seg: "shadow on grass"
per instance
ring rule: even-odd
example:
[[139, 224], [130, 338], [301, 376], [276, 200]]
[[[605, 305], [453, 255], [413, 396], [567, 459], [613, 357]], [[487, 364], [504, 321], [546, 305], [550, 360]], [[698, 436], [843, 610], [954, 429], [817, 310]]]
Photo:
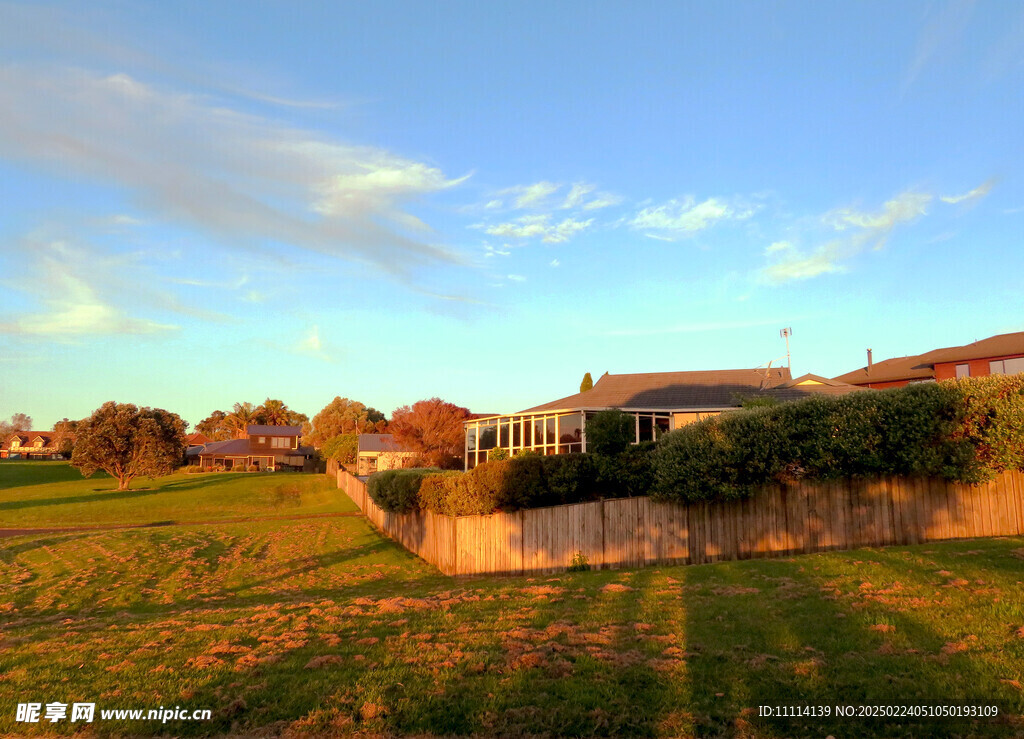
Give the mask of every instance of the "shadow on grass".
[[[688, 663], [693, 695], [690, 707], [698, 737], [748, 732], [771, 736], [935, 736], [955, 733], [973, 736], [1001, 736], [1013, 734], [999, 719], [836, 717], [835, 706], [952, 705], [994, 705], [1019, 713], [1024, 706], [983, 664], [984, 656], [956, 651], [925, 617], [930, 603], [938, 601], [929, 585], [918, 594], [915, 571], [907, 560], [874, 551], [844, 554], [853, 567], [841, 575], [819, 556], [688, 569], [687, 583], [705, 585], [699, 609], [687, 608], [687, 634], [692, 643], [703, 646]], [[832, 717], [757, 717], [757, 707], [830, 706]]]
[[124, 491], [111, 490], [85, 495], [74, 495], [55, 498], [44, 498], [9, 501], [0, 503], [0, 511], [11, 510], [16, 510], [59, 505], [140, 498], [164, 492], [162, 488], [149, 488]]

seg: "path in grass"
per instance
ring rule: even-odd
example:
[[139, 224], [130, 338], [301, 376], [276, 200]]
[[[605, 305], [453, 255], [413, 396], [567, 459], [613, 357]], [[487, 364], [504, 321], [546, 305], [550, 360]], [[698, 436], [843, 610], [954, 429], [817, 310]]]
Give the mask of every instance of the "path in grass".
[[[0, 542], [0, 651], [2, 658], [0, 733], [14, 731], [15, 702], [93, 700], [107, 708], [174, 706], [214, 709], [213, 724], [169, 723], [160, 729], [174, 735], [220, 732], [310, 735], [357, 733], [591, 736], [924, 736], [941, 735], [1014, 736], [1023, 732], [1024, 634], [1024, 538], [977, 540], [699, 566], [577, 573], [546, 577], [450, 580], [372, 530], [362, 518], [331, 518], [18, 537]], [[898, 704], [923, 702], [998, 704], [1003, 715], [996, 720], [762, 719], [755, 714], [758, 705]], [[156, 726], [94, 723], [99, 734], [154, 733]], [[68, 734], [67, 722], [51, 730]]]
[[359, 509], [323, 475], [291, 473], [234, 473], [178, 474], [156, 479], [142, 478], [134, 480], [130, 491], [116, 491], [116, 481], [101, 473], [87, 479], [65, 462], [2, 461], [0, 465], [0, 527], [13, 529], [122, 524], [140, 525], [192, 521], [213, 521], [287, 515], [354, 512]]

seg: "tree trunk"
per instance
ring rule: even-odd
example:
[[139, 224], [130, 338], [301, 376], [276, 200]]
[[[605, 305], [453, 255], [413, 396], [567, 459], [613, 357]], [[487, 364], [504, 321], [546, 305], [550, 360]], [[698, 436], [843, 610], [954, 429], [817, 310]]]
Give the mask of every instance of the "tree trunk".
[[125, 491], [129, 490], [130, 484], [132, 477], [128, 476], [118, 478], [119, 480], [118, 491]]

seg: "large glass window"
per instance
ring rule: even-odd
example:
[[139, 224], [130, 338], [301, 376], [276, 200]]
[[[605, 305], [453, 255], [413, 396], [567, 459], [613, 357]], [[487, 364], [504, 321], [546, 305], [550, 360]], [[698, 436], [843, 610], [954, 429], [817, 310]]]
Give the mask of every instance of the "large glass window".
[[533, 422], [534, 431], [533, 446], [536, 447], [542, 446], [544, 442], [545, 426], [543, 418], [535, 418]]
[[467, 452], [474, 452], [477, 448], [477, 444], [476, 446], [478, 429], [475, 427], [471, 427], [467, 429]]
[[479, 450], [488, 450], [495, 447], [497, 443], [497, 428], [492, 422], [488, 422], [488, 424], [481, 427], [479, 441]]
[[578, 412], [573, 414], [563, 415], [558, 417], [559, 431], [559, 444], [567, 444], [580, 443], [582, 440], [582, 417]]
[[556, 421], [555, 417], [548, 417], [546, 421], [545, 444], [556, 444]]
[[510, 447], [509, 430], [509, 422], [507, 420], [500, 422], [499, 429], [500, 429], [498, 446], [506, 448]]
[[653, 418], [650, 416], [642, 415], [638, 417], [638, 442], [653, 441]]
[[522, 430], [520, 420], [517, 418], [512, 421], [512, 446], [515, 448], [522, 448]]

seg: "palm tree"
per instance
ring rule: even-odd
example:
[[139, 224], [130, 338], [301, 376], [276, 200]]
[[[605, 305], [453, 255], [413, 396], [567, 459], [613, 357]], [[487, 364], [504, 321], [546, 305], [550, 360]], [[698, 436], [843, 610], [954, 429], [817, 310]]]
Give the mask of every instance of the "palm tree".
[[267, 398], [263, 404], [255, 411], [265, 425], [279, 426], [289, 425], [291, 412], [283, 401]]
[[250, 402], [234, 403], [233, 410], [227, 416], [225, 420], [228, 425], [232, 430], [236, 438], [246, 438], [248, 426], [255, 423], [258, 419], [257, 409]]

